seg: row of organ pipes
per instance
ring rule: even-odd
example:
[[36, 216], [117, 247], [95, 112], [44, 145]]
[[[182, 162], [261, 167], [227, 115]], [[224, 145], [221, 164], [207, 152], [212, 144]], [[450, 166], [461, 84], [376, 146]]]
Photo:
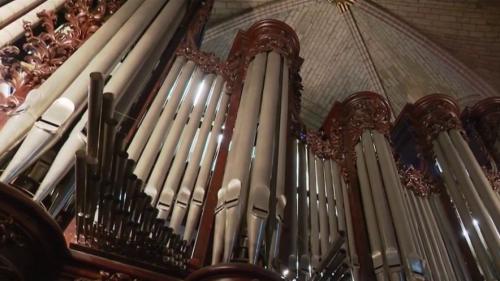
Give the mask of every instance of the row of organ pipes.
[[[130, 204], [130, 222], [140, 234], [133, 238], [135, 244], [142, 236], [151, 247], [150, 239], [161, 236], [164, 243], [158, 245], [186, 253], [179, 257], [168, 251], [159, 253], [173, 256], [168, 265], [187, 271], [187, 266], [198, 267], [238, 262], [249, 263], [275, 272], [288, 280], [499, 280], [500, 261], [498, 173], [500, 100], [493, 98], [461, 112], [453, 99], [444, 95], [431, 95], [405, 107], [394, 122], [385, 98], [370, 92], [362, 92], [336, 103], [319, 131], [307, 130], [300, 120], [300, 63], [298, 38], [289, 26], [274, 20], [264, 20], [238, 34], [228, 59], [224, 61], [198, 50], [195, 42], [203, 27], [198, 20], [188, 20], [190, 3], [180, 0], [128, 0], [123, 3], [46, 79], [29, 91], [20, 109], [10, 116], [0, 129], [1, 182], [17, 185], [50, 151], [56, 153], [33, 192], [33, 200], [46, 206], [55, 218], [76, 203], [78, 238], [71, 243], [80, 250], [91, 249], [131, 257], [138, 249], [119, 249], [108, 244], [123, 245], [111, 234], [104, 238], [99, 231], [105, 211], [124, 218], [123, 202]], [[30, 20], [34, 26], [41, 23], [39, 17], [32, 17], [42, 10], [60, 11], [65, 1], [32, 1], [14, 0], [0, 6], [0, 29], [1, 47], [11, 44], [22, 36], [22, 21]], [[175, 36], [185, 26], [189, 27], [188, 35], [179, 43]], [[199, 17], [207, 17], [212, 3], [206, 2], [200, 10]], [[105, 192], [110, 186], [125, 193], [112, 198]], [[114, 234], [113, 226], [104, 230]], [[92, 175], [96, 166], [102, 170]]]

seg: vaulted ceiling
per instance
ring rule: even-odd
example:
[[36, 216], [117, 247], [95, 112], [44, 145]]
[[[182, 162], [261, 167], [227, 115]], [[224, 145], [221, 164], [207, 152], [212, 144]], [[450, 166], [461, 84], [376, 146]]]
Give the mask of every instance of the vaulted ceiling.
[[483, 97], [497, 95], [500, 91], [500, 2], [491, 0], [359, 0], [354, 2], [347, 11], [342, 11], [333, 3], [346, 1], [308, 0], [216, 0], [210, 22], [201, 49], [213, 52], [222, 58], [226, 57], [236, 32], [240, 29], [245, 29], [260, 19], [271, 18], [282, 20], [296, 30], [301, 44], [301, 55], [305, 60], [301, 70], [304, 87], [302, 95], [302, 118], [308, 127], [315, 128], [320, 126], [334, 101], [343, 99], [354, 92], [368, 90], [377, 92], [386, 96], [396, 116], [405, 104], [428, 94], [439, 92], [454, 96], [463, 107]]

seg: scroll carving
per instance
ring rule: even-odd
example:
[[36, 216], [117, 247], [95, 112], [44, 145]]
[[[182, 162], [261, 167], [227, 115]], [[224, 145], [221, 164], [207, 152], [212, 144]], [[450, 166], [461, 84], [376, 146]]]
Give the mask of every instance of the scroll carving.
[[494, 191], [499, 192], [500, 192], [500, 172], [496, 171], [491, 170], [493, 169], [488, 169], [484, 167], [482, 167], [484, 172]]
[[43, 11], [37, 14], [41, 21], [41, 26], [44, 31], [36, 35], [30, 22], [24, 23], [26, 41], [21, 50], [16, 46], [6, 46], [0, 49], [0, 79], [2, 95], [5, 99], [0, 101], [0, 109], [8, 111], [20, 104], [18, 98], [42, 83], [87, 39], [100, 27], [107, 17], [115, 12], [122, 4], [123, 0], [74, 0], [66, 2], [64, 15], [66, 22], [56, 28], [57, 16], [54, 11]]
[[326, 138], [322, 131], [309, 131], [306, 136], [307, 140], [307, 144], [308, 144], [312, 152], [319, 157], [325, 159], [331, 159], [333, 156], [334, 152], [329, 142]]

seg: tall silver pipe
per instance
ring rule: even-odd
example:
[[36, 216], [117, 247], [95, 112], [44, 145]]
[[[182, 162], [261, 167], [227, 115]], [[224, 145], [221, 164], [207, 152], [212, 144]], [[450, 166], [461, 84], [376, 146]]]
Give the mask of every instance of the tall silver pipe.
[[402, 253], [402, 261], [405, 268], [407, 278], [414, 280], [425, 278], [422, 270], [424, 266], [421, 257], [419, 257], [415, 243], [411, 236], [411, 231], [409, 223], [409, 219], [406, 214], [400, 191], [403, 189], [391, 150], [389, 150], [389, 144], [386, 138], [380, 133], [372, 130], [373, 142], [377, 152], [381, 172], [391, 213], [400, 249]]
[[476, 257], [486, 279], [487, 280], [496, 280], [494, 272], [493, 262], [490, 257], [488, 251], [483, 244], [475, 227], [474, 226], [473, 219], [463, 196], [457, 187], [463, 183], [454, 180], [451, 171], [448, 161], [445, 157], [440, 144], [434, 140], [433, 145], [433, 150], [436, 154], [438, 162], [442, 169], [442, 174], [446, 188], [456, 207], [457, 212], [463, 225], [464, 231], [467, 235], [476, 255]]
[[[169, 170], [159, 198], [157, 207], [159, 211], [158, 217], [166, 219], [172, 210], [172, 204], [178, 190], [180, 182], [186, 166], [186, 161], [197, 130], [199, 126], [201, 118], [206, 106], [206, 102], [210, 91], [216, 90], [220, 92], [223, 82], [222, 76], [221, 78], [216, 80], [216, 84], [212, 86], [215, 76], [214, 74], [207, 74], [202, 81], [197, 87], [195, 96], [192, 102], [193, 109], [189, 116], [189, 121], [179, 126], [183, 127], [179, 138], [175, 139], [177, 148], [174, 159]], [[173, 226], [181, 223], [176, 216]], [[173, 124], [172, 130], [176, 129], [176, 123]], [[191, 102], [190, 99], [184, 102]], [[182, 115], [178, 115], [178, 117], [182, 117]], [[164, 144], [168, 145], [168, 141]]]
[[252, 154], [253, 146], [257, 130], [258, 115], [262, 97], [262, 90], [264, 86], [264, 78], [267, 73], [266, 67], [267, 57], [267, 53], [260, 53], [255, 57], [253, 66], [246, 81], [250, 81], [246, 99], [242, 98], [241, 104], [244, 105], [239, 108], [234, 127], [231, 149], [228, 156], [228, 160], [231, 159], [226, 166], [224, 178], [228, 180], [225, 195], [225, 202], [226, 218], [224, 242], [224, 261], [229, 263], [236, 242], [242, 220], [243, 220], [247, 205], [249, 171], [252, 158]]
[[488, 211], [494, 223], [495, 222], [500, 222], [500, 200], [497, 193], [494, 191], [491, 185], [470, 148], [458, 130], [453, 129], [448, 132], [450, 138], [461, 158], [478, 194]]
[[[169, 88], [170, 82], [168, 75], [158, 93], [170, 93], [166, 104], [158, 120], [151, 120], [155, 126], [141, 153], [137, 146], [141, 146], [137, 142], [142, 142], [139, 138], [144, 138], [137, 132], [132, 142], [127, 151], [134, 155], [129, 156], [138, 155], [137, 164], [134, 173], [137, 177], [145, 182], [154, 164], [154, 160], [158, 154], [161, 148], [163, 142], [167, 136], [175, 114], [183, 96], [193, 95], [195, 84], [199, 84], [201, 73], [200, 69], [193, 73], [195, 66], [194, 62], [188, 61], [182, 69], [173, 88]], [[140, 125], [152, 126], [143, 122]], [[139, 140], [135, 143], [135, 138]]]
[[[285, 194], [285, 185], [287, 173], [287, 162], [291, 161], [296, 168], [297, 162], [296, 154], [290, 155], [286, 155], [290, 150], [288, 146], [292, 143], [288, 138], [289, 97], [289, 71], [287, 59], [284, 59], [282, 66], [281, 95], [279, 129], [277, 170], [276, 177], [276, 196], [275, 194], [276, 208], [275, 213], [276, 225], [272, 235], [271, 248], [269, 255], [269, 261], [272, 262], [278, 257], [279, 251], [282, 228], [285, 217], [285, 207], [287, 203], [287, 198]], [[291, 237], [294, 242], [291, 246], [291, 253], [297, 253], [297, 206], [296, 197], [292, 195], [291, 210], [292, 216], [290, 224]], [[296, 262], [289, 260], [289, 266], [293, 273]], [[293, 181], [293, 190], [296, 191], [295, 181]], [[296, 142], [294, 139], [292, 147], [296, 148]], [[294, 254], [293, 260], [296, 260], [296, 254]], [[296, 171], [294, 170], [294, 176]]]
[[362, 144], [358, 143], [355, 147], [357, 171], [361, 193], [363, 207], [370, 245], [374, 270], [378, 281], [388, 280], [385, 270], [384, 254], [383, 253], [382, 243], [379, 232], [377, 218], [371, 190], [372, 190], [370, 183], [363, 150]]
[[[189, 158], [188, 165], [180, 183], [180, 187], [172, 213], [172, 218], [170, 222], [170, 227], [177, 233], [179, 233], [181, 223], [184, 219], [195, 183], [200, 167], [200, 162], [205, 148], [211, 140], [209, 136], [212, 123], [216, 117], [216, 111], [217, 107], [221, 102], [220, 95], [226, 96], [225, 89], [223, 92], [224, 82], [222, 76], [217, 76], [216, 80], [215, 80], [210, 98], [209, 104], [203, 117], [203, 120], [195, 143], [193, 143], [193, 151]], [[214, 122], [221, 122], [220, 118]], [[225, 113], [225, 108], [221, 108]], [[188, 222], [186, 222], [186, 227], [187, 229]], [[218, 133], [215, 137], [216, 140]]]
[[[174, 96], [172, 88], [177, 79], [181, 79], [177, 82], [182, 86], [182, 76], [180, 76], [180, 71], [189, 72], [189, 76], [185, 76], [185, 81], [189, 80], [190, 75], [194, 68], [194, 64], [192, 61], [189, 66], [190, 72], [186, 67], [186, 59], [181, 56], [177, 56], [171, 68], [149, 108], [146, 114], [140, 124], [137, 131], [132, 140], [127, 150], [130, 159], [137, 161], [139, 158], [145, 146], [159, 119], [168, 97], [172, 89], [172, 96], [167, 102], [171, 102]], [[178, 95], [182, 95], [183, 91], [178, 91]]]
[[[213, 127], [210, 133], [210, 136], [204, 149], [207, 149], [202, 156], [201, 164], [199, 168], [199, 172], [194, 185], [194, 191], [189, 206], [189, 210], [184, 233], [184, 240], [191, 241], [195, 228], [198, 222], [205, 195], [205, 192], [213, 162], [215, 157], [220, 137], [221, 129], [224, 122], [230, 96], [227, 94], [225, 89], [224, 89], [219, 107]], [[188, 182], [180, 185], [183, 186], [189, 186]], [[186, 180], [189, 180], [186, 175]]]
[[310, 264], [309, 247], [309, 214], [307, 190], [307, 175], [308, 171], [307, 162], [307, 150], [305, 144], [299, 141], [298, 144], [298, 210], [298, 244], [299, 266], [301, 274], [307, 270]]
[[[183, 131], [193, 106], [194, 101], [201, 82], [205, 76], [201, 69], [197, 67], [189, 84], [190, 84], [188, 92], [184, 97], [180, 105], [174, 120], [167, 133], [159, 155], [154, 164], [153, 168], [145, 186], [145, 193], [151, 197], [153, 207], [157, 202], [158, 198], [162, 191], [162, 187], [168, 171], [171, 166], [172, 161], [174, 157], [179, 139]], [[146, 159], [142, 156], [138, 163], [138, 167], [144, 161], [149, 161], [153, 162], [155, 158]], [[160, 217], [165, 219], [165, 217]]]
[[335, 197], [332, 176], [332, 169], [331, 165], [332, 159], [325, 159], [324, 164], [325, 185], [328, 204], [328, 211], [327, 218], [328, 216], [329, 234], [329, 242], [330, 246], [338, 237], [338, 227], [336, 207]]
[[392, 222], [387, 200], [385, 194], [383, 183], [381, 178], [379, 165], [377, 161], [377, 157], [375, 153], [375, 149], [370, 130], [365, 130], [361, 137], [364, 153], [371, 189], [371, 193], [375, 207], [375, 213], [377, 217], [378, 226], [386, 260], [390, 272], [391, 280], [395, 280], [401, 278], [395, 275], [400, 275], [400, 271], [401, 261]]
[[318, 157], [316, 160], [316, 174], [318, 190], [319, 206], [318, 212], [319, 214], [320, 238], [321, 250], [321, 260], [327, 257], [329, 246], [329, 226], [327, 208], [326, 204], [325, 183], [325, 175], [324, 170], [323, 160]]
[[470, 177], [469, 176], [464, 164], [452, 143], [450, 138], [447, 132], [441, 132], [437, 138], [445, 158], [449, 159], [448, 164], [451, 168], [460, 184], [458, 186], [463, 194], [466, 196], [468, 205], [472, 214], [479, 224], [486, 244], [490, 250], [490, 252], [495, 263], [496, 268], [500, 268], [500, 237], [497, 231], [497, 227], [489, 215], [489, 213], [479, 195]]
[[317, 194], [316, 165], [316, 158], [311, 150], [312, 149], [308, 149], [308, 168], [309, 184], [308, 182], [309, 190], [309, 202], [310, 224], [310, 236], [311, 258], [311, 263], [313, 268], [316, 269], [320, 264], [320, 245], [319, 241], [320, 237], [319, 230], [318, 205]]

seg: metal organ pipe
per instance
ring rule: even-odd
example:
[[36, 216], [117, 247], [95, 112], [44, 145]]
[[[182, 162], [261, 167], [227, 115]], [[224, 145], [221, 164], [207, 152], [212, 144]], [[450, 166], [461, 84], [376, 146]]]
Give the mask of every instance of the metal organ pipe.
[[[159, 210], [159, 217], [166, 218], [170, 215], [172, 208], [174, 198], [177, 192], [182, 175], [184, 171], [187, 157], [200, 122], [200, 119], [205, 109], [206, 102], [208, 98], [210, 91], [216, 91], [220, 92], [223, 82], [222, 77], [220, 77], [215, 81], [215, 85], [212, 86], [215, 76], [214, 74], [208, 74], [197, 88], [197, 91], [193, 100], [193, 109], [189, 117], [189, 121], [186, 123], [179, 140], [177, 144], [177, 150], [175, 154], [175, 158], [172, 163], [167, 176], [160, 195], [157, 207]], [[173, 130], [175, 127], [175, 122], [172, 128]], [[216, 100], [210, 102], [217, 103]], [[177, 223], [174, 219], [174, 225]], [[191, 102], [187, 100], [183, 102]]]
[[[71, 122], [83, 108], [86, 103], [85, 96], [87, 88], [89, 74], [92, 72], [102, 72], [106, 78], [113, 68], [119, 61], [121, 56], [125, 55], [148, 25], [153, 19], [157, 12], [162, 8], [164, 1], [157, 1], [153, 2], [145, 2], [134, 14], [120, 29], [117, 33], [109, 42], [86, 67], [60, 96], [46, 110], [28, 133], [25, 139], [6, 169], [0, 179], [5, 182], [10, 182], [22, 167], [32, 163], [37, 158], [60, 138]], [[144, 18], [144, 14], [149, 15]], [[40, 101], [35, 105], [40, 105]]]
[[[325, 185], [327, 194], [328, 206], [328, 212], [327, 216], [328, 218], [329, 232], [329, 236], [328, 241], [330, 245], [338, 238], [338, 226], [336, 208], [336, 204], [334, 190], [335, 190], [332, 179], [333, 177], [332, 172], [332, 168], [331, 166], [333, 161], [330, 159], [324, 159], [324, 165]], [[339, 204], [343, 201], [338, 200]], [[345, 228], [341, 229], [345, 231]]]
[[[159, 155], [154, 164], [153, 168], [145, 186], [145, 192], [153, 199], [151, 204], [156, 204], [161, 193], [163, 184], [173, 159], [177, 147], [177, 143], [183, 131], [185, 125], [193, 106], [196, 95], [202, 80], [205, 75], [201, 69], [198, 68], [194, 71], [193, 76], [189, 82], [188, 91], [184, 97], [180, 105], [176, 115], [164, 139], [164, 142]], [[154, 153], [152, 158], [145, 158], [141, 157], [138, 164], [144, 163], [148, 161], [153, 162], [155, 154]], [[161, 218], [166, 219], [164, 211]], [[152, 163], [147, 166], [151, 167]], [[148, 147], [146, 147], [147, 152]]]
[[[24, 26], [25, 22], [29, 22], [33, 26], [37, 26], [42, 20], [36, 15], [43, 11], [57, 11], [62, 7], [66, 0], [48, 0], [33, 9], [34, 4], [35, 6], [44, 1], [36, 0], [16, 0], [0, 8], [0, 47], [2, 47], [13, 43], [24, 35]], [[31, 9], [32, 10], [23, 15], [23, 13]]]
[[[188, 205], [192, 190], [194, 186], [199, 168], [200, 161], [212, 123], [216, 114], [216, 108], [220, 101], [219, 98], [221, 94], [226, 95], [223, 91], [224, 83], [223, 77], [219, 75], [215, 80], [212, 87], [209, 104], [204, 114], [202, 124], [195, 141], [192, 145], [194, 149], [188, 162], [184, 176], [178, 175], [177, 183], [171, 183], [174, 167], [170, 172], [165, 183], [164, 190], [170, 185], [178, 185], [182, 178], [182, 182], [179, 186], [179, 190], [172, 213], [172, 217], [170, 221], [170, 226], [175, 233], [180, 233], [180, 229], [181, 223], [187, 210]], [[180, 162], [182, 158], [178, 156], [183, 154], [178, 152], [172, 166], [176, 167], [176, 162]], [[192, 113], [189, 121], [193, 120], [194, 125], [196, 121], [196, 116]], [[203, 98], [197, 96], [197, 103], [202, 103]], [[190, 135], [185, 132], [182, 137], [184, 139]], [[183, 169], [186, 163], [181, 162]], [[199, 121], [201, 116], [198, 116], [198, 123]]]
[[318, 203], [319, 223], [320, 235], [321, 255], [321, 259], [326, 258], [328, 252], [327, 249], [329, 249], [329, 224], [327, 216], [328, 216], [326, 202], [325, 177], [323, 161], [319, 156], [316, 161], [316, 174], [318, 190]]
[[278, 108], [280, 97], [280, 78], [282, 61], [280, 55], [275, 52], [269, 52], [267, 60], [266, 75], [264, 85], [257, 134], [255, 149], [255, 157], [252, 165], [251, 174], [247, 213], [247, 227], [249, 258], [250, 262], [256, 264], [265, 231], [265, 227], [269, 213], [270, 186], [273, 168], [277, 164], [273, 160], [275, 146], [274, 142], [276, 129], [276, 121], [278, 114]]
[[[208, 139], [206, 145], [203, 143], [198, 144], [194, 151], [187, 169], [181, 188], [186, 187], [186, 189], [193, 188], [191, 182], [194, 178], [188, 177], [190, 170], [198, 168], [197, 159], [203, 157], [199, 168], [199, 172], [194, 185], [194, 189], [189, 206], [189, 210], [186, 222], [186, 226], [184, 232], [184, 240], [191, 241], [194, 231], [200, 215], [205, 195], [205, 192], [213, 162], [219, 142], [219, 138], [225, 118], [227, 107], [229, 100], [229, 96], [224, 90], [221, 95], [222, 96], [214, 123]], [[199, 135], [200, 139], [205, 134], [204, 132], [205, 126], [209, 128], [211, 123], [206, 120], [203, 124]], [[202, 156], [202, 148], [206, 149]], [[182, 212], [182, 206], [178, 206], [181, 211], [178, 212]], [[184, 200], [178, 197], [177, 201]]]
[[235, 154], [228, 158], [234, 160], [231, 165], [226, 168], [226, 173], [224, 174], [227, 184], [224, 196], [226, 219], [224, 233], [224, 261], [229, 262], [237, 237], [246, 206], [248, 194], [248, 173], [251, 163], [253, 146], [257, 128], [257, 123], [266, 68], [267, 54], [262, 53], [255, 57], [255, 61], [250, 73], [249, 81], [251, 81], [248, 90], [247, 97], [240, 102], [245, 105], [240, 107], [235, 125], [232, 142], [232, 146], [229, 154]]
[[[132, 15], [144, 1], [142, 0], [129, 0], [108, 20], [72, 55], [38, 88], [31, 91], [28, 95], [34, 97], [26, 99], [23, 105], [27, 109], [10, 117], [0, 131], [0, 157], [4, 154], [25, 135], [36, 121], [63, 92], [92, 60], [96, 57], [96, 50], [102, 49]], [[95, 71], [95, 68], [90, 71]]]
[[[188, 82], [198, 76], [192, 77], [193, 71], [195, 68], [195, 63], [189, 60], [183, 67], [172, 89], [170, 89], [169, 85], [170, 80], [168, 76], [164, 83], [160, 89], [159, 93], [171, 93], [161, 113], [160, 117], [156, 121], [154, 128], [149, 138], [138, 134], [135, 135], [129, 148], [127, 151], [138, 156], [138, 162], [134, 172], [134, 174], [144, 181], [146, 181], [154, 164], [154, 160], [161, 148], [162, 143], [167, 135], [177, 109], [183, 96], [195, 91], [190, 87], [195, 87], [194, 84], [200, 81]], [[143, 144], [145, 139], [148, 143], [138, 146], [145, 146], [142, 150], [142, 154], [135, 152], [137, 142], [142, 142]], [[150, 126], [150, 124], [145, 124], [143, 120], [140, 126]], [[158, 100], [159, 104], [162, 100]], [[137, 139], [136, 143], [133, 142]], [[153, 194], [148, 195], [153, 196]]]
[[[132, 92], [131, 94], [127, 94], [127, 98], [134, 100], [143, 87], [133, 87], [138, 84], [145, 84], [145, 82], [136, 80], [147, 80], [143, 75], [152, 72], [161, 54], [164, 50], [172, 37], [174, 32], [177, 28], [179, 22], [165, 31], [165, 25], [170, 25], [171, 21], [170, 15], [176, 11], [164, 8], [162, 11], [127, 56], [118, 69], [106, 85], [104, 91], [114, 93], [117, 106], [117, 111], [126, 113], [129, 110], [122, 108], [120, 101], [126, 92]], [[54, 161], [39, 187], [34, 197], [34, 201], [41, 201], [55, 186], [69, 170], [73, 165], [73, 155], [80, 149], [84, 147], [86, 140], [86, 135], [82, 132], [87, 123], [87, 114], [86, 112], [74, 127], [67, 140], [61, 148]], [[127, 104], [133, 104], [128, 99]], [[149, 58], [144, 60], [145, 55]]]
[[[128, 155], [131, 159], [138, 160], [147, 142], [157, 123], [157, 121], [161, 114], [172, 87], [178, 78], [179, 74], [186, 63], [186, 59], [182, 56], [177, 56], [160, 89], [156, 95], [140, 125], [127, 150]], [[193, 69], [195, 64], [191, 64]]]
[[319, 266], [320, 260], [319, 226], [318, 213], [317, 187], [316, 174], [316, 167], [315, 163], [316, 158], [310, 149], [308, 149], [308, 176], [309, 180], [308, 184], [309, 188], [309, 202], [310, 224], [310, 233], [311, 257], [311, 265], [315, 268]]

